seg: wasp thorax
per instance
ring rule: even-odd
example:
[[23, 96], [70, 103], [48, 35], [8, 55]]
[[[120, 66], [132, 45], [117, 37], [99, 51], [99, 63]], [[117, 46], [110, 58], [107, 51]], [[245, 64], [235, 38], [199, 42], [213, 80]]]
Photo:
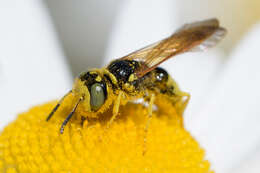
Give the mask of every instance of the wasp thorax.
[[118, 81], [123, 82], [127, 82], [131, 74], [133, 74], [138, 67], [139, 67], [139, 63], [137, 61], [131, 60], [115, 60], [117, 61], [113, 61], [108, 67], [108, 70], [115, 76]]
[[81, 74], [80, 74], [79, 78], [84, 84], [84, 86], [88, 88], [88, 91], [90, 95], [90, 103], [91, 110], [96, 111], [104, 104], [107, 97], [107, 91], [106, 84], [103, 78], [95, 71], [88, 71], [90, 72], [85, 72]]

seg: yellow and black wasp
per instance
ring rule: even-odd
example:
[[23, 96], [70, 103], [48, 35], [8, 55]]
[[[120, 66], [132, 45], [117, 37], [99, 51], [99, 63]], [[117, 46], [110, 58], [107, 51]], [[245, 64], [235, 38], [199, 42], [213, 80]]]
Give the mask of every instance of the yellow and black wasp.
[[[78, 106], [84, 110], [86, 118], [96, 118], [102, 113], [108, 110], [112, 105], [113, 113], [112, 117], [108, 123], [108, 127], [111, 124], [118, 114], [120, 105], [126, 104], [129, 101], [133, 101], [142, 98], [148, 101], [148, 116], [149, 118], [145, 130], [147, 131], [148, 126], [152, 113], [152, 107], [155, 103], [155, 100], [158, 96], [166, 98], [165, 100], [173, 105], [182, 105], [178, 107], [178, 113], [182, 114], [189, 100], [190, 96], [188, 93], [181, 91], [176, 83], [170, 75], [163, 69], [158, 66], [159, 64], [176, 55], [187, 52], [200, 51], [214, 46], [225, 36], [226, 32], [225, 28], [220, 27], [217, 19], [211, 19], [207, 20], [186, 24], [179, 29], [172, 35], [162, 40], [113, 61], [105, 67], [100, 69], [93, 69], [86, 72], [82, 72], [76, 79], [73, 87], [57, 104], [47, 118], [47, 122], [50, 119], [68, 95], [72, 95], [75, 100], [75, 105], [73, 109], [61, 125], [60, 133], [63, 133], [64, 128], [75, 112]], [[159, 110], [161, 105], [156, 105]]]

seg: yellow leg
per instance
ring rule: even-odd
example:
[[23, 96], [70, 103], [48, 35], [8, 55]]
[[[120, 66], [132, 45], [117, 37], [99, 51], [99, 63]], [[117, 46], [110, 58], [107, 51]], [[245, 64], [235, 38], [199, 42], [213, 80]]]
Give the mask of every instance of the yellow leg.
[[119, 91], [119, 93], [116, 100], [115, 100], [113, 108], [113, 114], [110, 120], [107, 125], [107, 128], [109, 128], [117, 116], [119, 111], [120, 103], [123, 92], [121, 91]]
[[183, 92], [180, 96], [181, 98], [179, 99], [181, 100], [176, 103], [177, 113], [180, 115], [182, 115], [187, 106], [188, 103], [190, 99], [190, 94], [188, 93]]
[[153, 93], [150, 98], [149, 104], [148, 107], [148, 119], [146, 125], [144, 129], [144, 144], [143, 151], [143, 155], [145, 155], [147, 149], [146, 146], [147, 140], [147, 136], [148, 130], [152, 116], [153, 106], [155, 98], [155, 96]]

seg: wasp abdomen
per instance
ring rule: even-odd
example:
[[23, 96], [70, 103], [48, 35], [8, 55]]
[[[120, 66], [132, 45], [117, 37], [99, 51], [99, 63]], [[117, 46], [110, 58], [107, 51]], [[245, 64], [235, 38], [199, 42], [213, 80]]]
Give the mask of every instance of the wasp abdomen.
[[167, 76], [169, 76], [166, 70], [165, 70], [162, 68], [158, 67], [154, 69], [155, 77], [155, 82], [159, 82], [162, 83], [167, 82], [169, 77]]
[[159, 93], [169, 95], [173, 95], [174, 93], [174, 88], [175, 88], [173, 83], [169, 82], [170, 77], [166, 70], [162, 69], [164, 68], [157, 67], [156, 68], [146, 75], [144, 76], [146, 77], [145, 84], [148, 89], [159, 92]]

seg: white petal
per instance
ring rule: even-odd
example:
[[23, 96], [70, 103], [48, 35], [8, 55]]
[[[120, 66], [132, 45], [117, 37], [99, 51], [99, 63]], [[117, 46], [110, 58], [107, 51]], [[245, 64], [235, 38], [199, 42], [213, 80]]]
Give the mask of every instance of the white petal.
[[173, 5], [172, 1], [168, 0], [162, 1], [151, 1], [146, 0], [142, 1], [135, 0], [131, 1], [123, 1], [122, 5], [119, 12], [112, 31], [105, 56], [104, 66], [112, 60], [126, 55], [131, 52], [141, 48], [159, 40], [171, 34], [178, 26], [174, 26], [176, 19], [175, 21], [177, 7]]
[[185, 125], [189, 130], [192, 125], [193, 120], [197, 119], [197, 113], [202, 109], [204, 105], [207, 100], [207, 95], [211, 88], [215, 85], [216, 79], [222, 68], [223, 64], [223, 59], [224, 55], [216, 48], [214, 48], [205, 52], [193, 53], [188, 53], [175, 57], [175, 59], [170, 60], [162, 65], [171, 75], [177, 82], [182, 90], [191, 94], [191, 99], [185, 112], [184, 119]]
[[6, 1], [0, 3], [0, 19], [1, 23], [0, 38], [0, 45], [1, 49], [0, 54], [0, 102], [1, 108], [0, 127], [1, 127], [16, 116], [18, 112], [24, 111], [33, 105], [55, 98], [62, 95], [70, 88], [71, 78], [68, 68], [63, 55], [55, 37], [55, 33], [44, 7], [44, 5], [39, 1], [30, 0], [25, 2], [19, 1]]
[[198, 114], [196, 120], [190, 128], [195, 137], [200, 140], [201, 143], [206, 149], [208, 156], [216, 169], [216, 172], [223, 172], [229, 170], [230, 168], [238, 166], [249, 153], [253, 152], [260, 140], [260, 128], [259, 124], [260, 120], [260, 101], [259, 103], [260, 95], [259, 89], [260, 87], [260, 70], [259, 66], [260, 62], [259, 53], [259, 47], [260, 43], [259, 39], [260, 35], [260, 26], [258, 26], [253, 30], [252, 30], [236, 49], [230, 59], [222, 73], [222, 75], [211, 94], [208, 96], [208, 100], [202, 112]]
[[80, 72], [88, 70], [91, 68], [101, 68], [104, 58], [104, 53], [112, 26], [113, 26], [115, 18], [117, 17], [118, 11], [124, 1], [113, 0], [103, 1], [84, 0], [80, 0], [76, 2], [72, 0], [66, 0], [58, 1], [52, 0], [42, 1], [47, 4], [48, 9], [54, 21], [56, 29], [58, 32], [59, 37], [62, 41], [62, 45], [65, 53], [68, 59], [71, 64], [71, 70], [76, 77]]
[[180, 22], [189, 20], [190, 21], [201, 19], [216, 17], [220, 20], [221, 25], [225, 26], [228, 30], [228, 36], [225, 40], [224, 44], [222, 46], [230, 50], [238, 43], [241, 38], [248, 30], [254, 24], [260, 19], [260, 9], [259, 11], [260, 4], [260, 0], [249, 0], [251, 1], [240, 0], [196, 0], [196, 2], [187, 1], [183, 0], [184, 1], [178, 1], [178, 16]]
[[246, 159], [242, 161], [239, 165], [240, 166], [237, 166], [232, 169], [231, 169], [230, 173], [259, 173], [260, 169], [259, 161], [260, 159], [260, 155], [259, 146], [251, 153], [248, 154], [251, 155], [243, 158]]

